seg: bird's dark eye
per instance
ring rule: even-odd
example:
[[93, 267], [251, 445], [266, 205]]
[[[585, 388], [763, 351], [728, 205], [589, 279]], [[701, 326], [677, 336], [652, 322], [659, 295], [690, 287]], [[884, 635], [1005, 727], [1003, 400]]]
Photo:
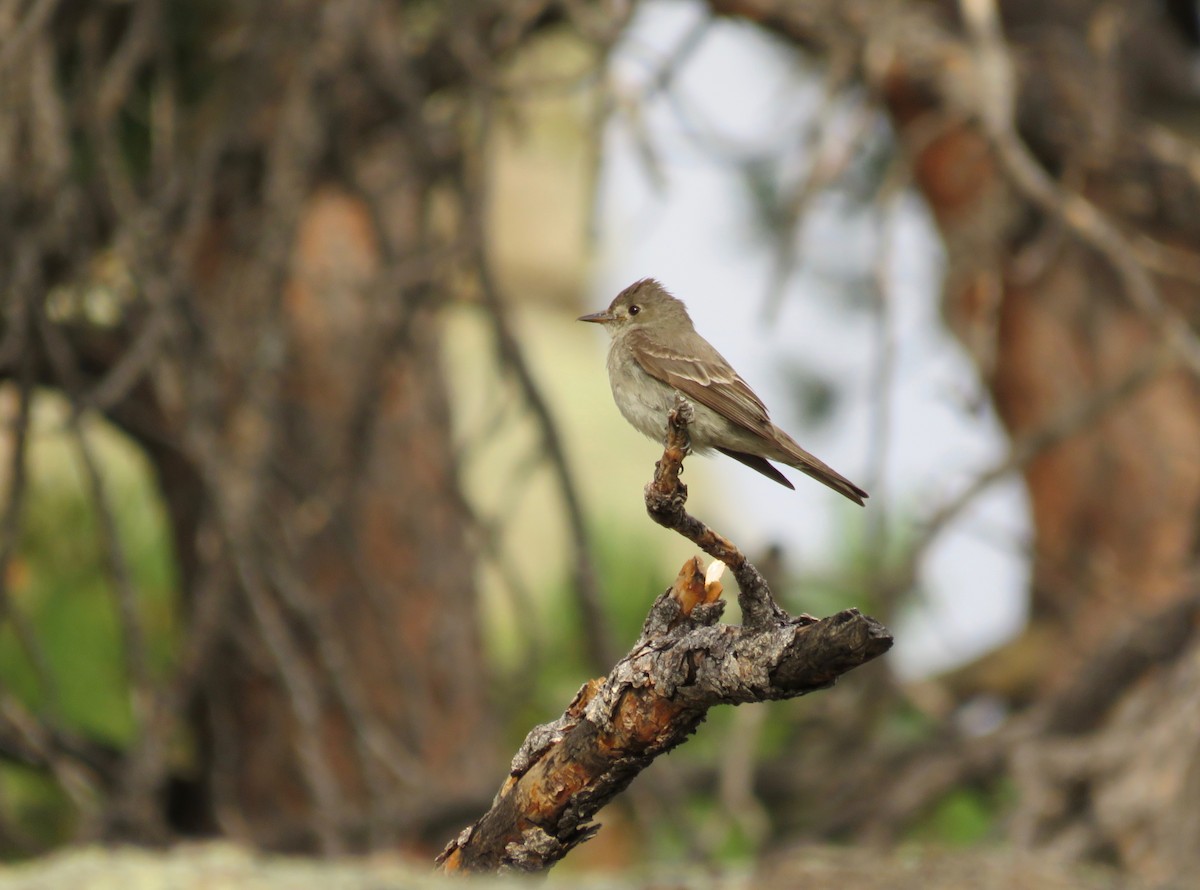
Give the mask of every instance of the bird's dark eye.
[[630, 316], [637, 315], [641, 311], [640, 307], [637, 305], [631, 305], [628, 311]]

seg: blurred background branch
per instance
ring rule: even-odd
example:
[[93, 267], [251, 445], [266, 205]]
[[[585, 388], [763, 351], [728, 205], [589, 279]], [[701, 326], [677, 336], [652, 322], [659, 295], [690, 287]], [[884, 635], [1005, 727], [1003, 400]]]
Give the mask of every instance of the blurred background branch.
[[[686, 554], [628, 533], [634, 518], [612, 497], [648, 470], [608, 402], [599, 347], [570, 321], [639, 276], [663, 277], [740, 368], [749, 360], [800, 429], [873, 479], [871, 510], [851, 520], [808, 492], [773, 502], [735, 469], [700, 490], [700, 510], [736, 527], [786, 608], [829, 614], [859, 604], [898, 631], [895, 657], [848, 678], [837, 696], [714, 719], [670, 764], [656, 763], [579, 856], [605, 862], [766, 857], [763, 874], [785, 875], [794, 842], [1001, 841], [1112, 865], [1141, 880], [1167, 882], [1200, 869], [1196, 792], [1194, 596], [1200, 533], [1198, 20], [1194, 3], [1165, 0], [756, 0], [239, 4], [18, 0], [0, 5], [0, 691], [0, 855], [25, 857], [87, 839], [147, 843], [218, 836], [264, 850], [325, 853], [400, 850], [425, 858], [486, 805], [508, 750], [636, 637], [649, 597]], [[965, 614], [981, 644], [954, 650]], [[1016, 617], [995, 628], [1000, 593]], [[743, 126], [753, 107], [768, 125]]]

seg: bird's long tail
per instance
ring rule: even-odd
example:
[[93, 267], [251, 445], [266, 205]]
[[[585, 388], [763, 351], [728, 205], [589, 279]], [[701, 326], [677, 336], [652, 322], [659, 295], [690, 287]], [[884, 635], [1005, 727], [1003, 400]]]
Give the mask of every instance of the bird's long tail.
[[860, 505], [864, 505], [864, 500], [869, 497], [867, 492], [802, 448], [786, 433], [776, 427], [776, 440], [788, 456], [777, 458]]

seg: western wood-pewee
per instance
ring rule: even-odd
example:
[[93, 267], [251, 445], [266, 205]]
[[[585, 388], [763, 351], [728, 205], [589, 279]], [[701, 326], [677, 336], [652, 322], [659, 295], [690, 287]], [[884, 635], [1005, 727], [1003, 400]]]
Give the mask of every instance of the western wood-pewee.
[[765, 405], [715, 348], [696, 332], [685, 306], [654, 279], [642, 279], [622, 291], [605, 311], [583, 316], [578, 320], [602, 324], [612, 336], [607, 365], [613, 397], [621, 413], [634, 428], [656, 440], [663, 439], [667, 415], [678, 393], [694, 404], [695, 418], [689, 429], [693, 451], [702, 453], [713, 448], [791, 489], [795, 486], [769, 461], [774, 460], [794, 467], [862, 506], [866, 492], [804, 450], [770, 419]]

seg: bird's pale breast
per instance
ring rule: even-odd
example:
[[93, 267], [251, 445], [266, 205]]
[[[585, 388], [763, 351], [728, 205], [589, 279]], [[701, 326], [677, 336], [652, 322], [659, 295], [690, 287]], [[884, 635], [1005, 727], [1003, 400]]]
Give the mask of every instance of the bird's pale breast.
[[[610, 346], [607, 365], [610, 384], [615, 402], [622, 415], [636, 430], [657, 441], [665, 439], [667, 414], [674, 407], [677, 390], [643, 371], [618, 337]], [[728, 447], [737, 447], [744, 439], [748, 446], [757, 440], [707, 407], [692, 400], [696, 418], [690, 426], [692, 450], [702, 454], [718, 444]]]

